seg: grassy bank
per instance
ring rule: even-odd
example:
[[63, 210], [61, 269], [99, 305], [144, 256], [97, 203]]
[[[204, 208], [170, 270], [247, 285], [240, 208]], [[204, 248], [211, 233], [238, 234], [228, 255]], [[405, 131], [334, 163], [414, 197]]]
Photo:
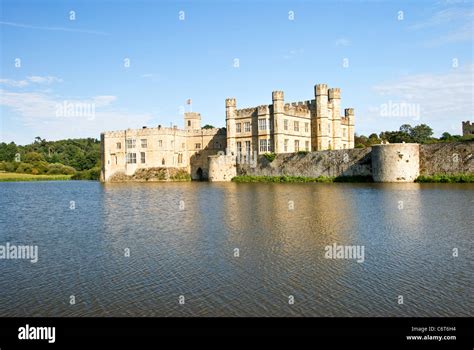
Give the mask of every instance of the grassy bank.
[[26, 181], [55, 181], [70, 180], [72, 175], [37, 175], [18, 173], [0, 172], [0, 182]]
[[318, 182], [322, 183], [345, 182], [372, 182], [372, 178], [363, 176], [352, 176], [330, 177], [324, 176], [314, 177], [292, 176], [259, 176], [243, 175], [232, 178], [232, 181], [238, 183], [301, 183]]
[[474, 174], [458, 174], [452, 175], [438, 174], [429, 176], [425, 175], [420, 175], [414, 182], [421, 183], [474, 183]]

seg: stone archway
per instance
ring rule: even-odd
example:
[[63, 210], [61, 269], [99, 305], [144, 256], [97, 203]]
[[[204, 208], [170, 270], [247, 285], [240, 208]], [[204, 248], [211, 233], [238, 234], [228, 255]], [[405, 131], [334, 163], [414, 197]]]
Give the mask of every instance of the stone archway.
[[197, 177], [199, 181], [202, 181], [204, 179], [203, 176], [203, 171], [201, 167], [199, 167], [196, 172]]

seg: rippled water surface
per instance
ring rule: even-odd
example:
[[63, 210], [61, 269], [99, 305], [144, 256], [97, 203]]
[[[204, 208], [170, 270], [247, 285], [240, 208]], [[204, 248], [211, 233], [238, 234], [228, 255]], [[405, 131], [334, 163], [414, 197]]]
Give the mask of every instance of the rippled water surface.
[[[474, 185], [428, 184], [238, 184], [180, 183], [102, 184], [95, 182], [49, 182], [0, 183], [0, 243], [38, 245], [39, 259], [37, 263], [24, 260], [0, 260], [0, 316], [474, 316], [473, 257], [473, 227]], [[365, 261], [325, 259], [325, 246], [333, 244], [365, 246]], [[177, 303], [181, 294], [185, 299], [184, 306]], [[453, 248], [458, 248], [459, 256], [453, 258]], [[404, 302], [401, 306], [397, 301], [401, 294]], [[294, 296], [294, 304], [289, 303], [289, 295]], [[72, 294], [77, 302], [70, 304]], [[238, 247], [239, 257], [233, 256]], [[73, 200], [76, 209], [70, 209]]]

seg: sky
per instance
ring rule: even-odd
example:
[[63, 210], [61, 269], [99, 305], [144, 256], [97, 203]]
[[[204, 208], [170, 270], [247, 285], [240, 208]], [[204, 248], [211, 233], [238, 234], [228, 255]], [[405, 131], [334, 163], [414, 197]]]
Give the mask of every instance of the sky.
[[96, 0], [68, 1], [38, 0], [1, 0], [0, 11], [0, 142], [32, 143], [36, 136], [50, 140], [83, 137], [100, 138], [100, 132], [130, 128], [177, 125], [183, 127], [182, 111], [201, 112], [203, 125], [225, 126], [225, 98], [236, 97], [238, 109], [270, 103], [272, 90], [284, 90], [286, 103], [314, 99], [314, 85], [322, 82], [341, 89], [341, 108], [355, 108], [355, 133], [367, 135], [387, 130], [397, 130], [403, 124], [429, 124], [437, 136], [446, 131], [452, 134], [461, 134], [461, 121], [473, 120], [474, 78], [473, 45], [474, 2], [461, 0], [429, 1], [338, 0], [302, 1], [160, 1], [128, 0], [112, 1]]

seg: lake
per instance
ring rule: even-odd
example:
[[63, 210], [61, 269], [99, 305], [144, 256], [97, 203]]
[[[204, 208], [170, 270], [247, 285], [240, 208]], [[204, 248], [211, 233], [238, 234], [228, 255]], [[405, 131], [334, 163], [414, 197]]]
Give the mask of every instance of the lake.
[[[378, 184], [310, 183], [306, 184], [164, 183], [140, 183], [106, 184], [83, 181], [25, 182], [0, 183], [0, 244], [38, 246], [38, 262], [23, 259], [0, 259], [0, 316], [474, 316], [473, 233], [474, 184]], [[363, 246], [364, 259], [328, 258], [326, 246]]]

